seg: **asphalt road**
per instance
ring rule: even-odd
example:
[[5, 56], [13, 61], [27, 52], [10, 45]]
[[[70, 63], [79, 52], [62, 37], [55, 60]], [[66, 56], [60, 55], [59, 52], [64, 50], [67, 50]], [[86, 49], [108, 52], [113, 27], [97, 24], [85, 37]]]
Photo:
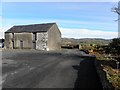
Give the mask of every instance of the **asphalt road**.
[[82, 58], [79, 56], [85, 54], [81, 52], [76, 50], [72, 51], [73, 50], [58, 52], [47, 52], [30, 50], [26, 51], [22, 50], [18, 51], [14, 50], [3, 50], [2, 53], [2, 74], [3, 78], [2, 83], [3, 88], [95, 88], [100, 88], [102, 87], [98, 76], [97, 74], [92, 60], [91, 61], [87, 59], [83, 58]]

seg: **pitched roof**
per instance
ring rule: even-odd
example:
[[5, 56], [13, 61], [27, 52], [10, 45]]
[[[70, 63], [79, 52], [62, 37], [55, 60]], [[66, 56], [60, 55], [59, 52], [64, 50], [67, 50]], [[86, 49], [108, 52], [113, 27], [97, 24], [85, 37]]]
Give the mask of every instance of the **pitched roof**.
[[28, 25], [24, 25], [14, 26], [7, 31], [5, 32], [9, 33], [13, 33], [12, 32], [16, 33], [25, 32], [46, 32], [55, 24], [57, 23], [46, 23], [44, 24], [36, 24]]

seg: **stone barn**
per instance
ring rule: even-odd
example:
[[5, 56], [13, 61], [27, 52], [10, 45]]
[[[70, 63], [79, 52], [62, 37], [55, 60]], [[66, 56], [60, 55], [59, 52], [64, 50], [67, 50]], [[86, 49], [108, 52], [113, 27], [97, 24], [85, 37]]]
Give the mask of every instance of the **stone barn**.
[[14, 26], [10, 28], [10, 29], [5, 32], [5, 48], [12, 49], [31, 49], [46, 50], [57, 50], [61, 49], [61, 33], [56, 23], [46, 23], [44, 24], [38, 24], [26, 25]]

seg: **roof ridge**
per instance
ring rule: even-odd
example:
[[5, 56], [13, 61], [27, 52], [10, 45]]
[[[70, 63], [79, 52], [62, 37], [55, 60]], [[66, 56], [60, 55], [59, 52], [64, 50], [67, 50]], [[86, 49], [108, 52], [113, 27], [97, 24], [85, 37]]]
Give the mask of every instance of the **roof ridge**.
[[13, 32], [46, 32], [55, 24], [57, 23], [43, 23], [41, 24], [34, 24], [24, 25], [20, 25], [14, 26], [7, 30], [6, 32], [10, 32], [8, 33]]
[[36, 24], [32, 24], [20, 25], [15, 25], [12, 27], [16, 26], [14, 27], [21, 26], [30, 26], [39, 25], [43, 25], [52, 24], [56, 24], [56, 22], [52, 22], [54, 23], [46, 23]]

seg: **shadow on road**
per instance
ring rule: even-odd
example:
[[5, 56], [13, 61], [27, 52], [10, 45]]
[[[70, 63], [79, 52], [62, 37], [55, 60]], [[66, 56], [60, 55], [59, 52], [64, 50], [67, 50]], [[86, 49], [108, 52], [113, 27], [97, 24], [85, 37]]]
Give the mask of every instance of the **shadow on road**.
[[77, 74], [77, 78], [74, 85], [74, 89], [81, 88], [97, 88], [95, 89], [97, 90], [97, 89], [102, 90], [102, 85], [100, 81], [100, 79], [97, 73], [96, 69], [94, 65], [94, 58], [86, 57], [88, 58], [84, 58], [84, 60], [80, 62], [80, 65], [76, 65], [72, 66], [75, 70], [78, 70]]

